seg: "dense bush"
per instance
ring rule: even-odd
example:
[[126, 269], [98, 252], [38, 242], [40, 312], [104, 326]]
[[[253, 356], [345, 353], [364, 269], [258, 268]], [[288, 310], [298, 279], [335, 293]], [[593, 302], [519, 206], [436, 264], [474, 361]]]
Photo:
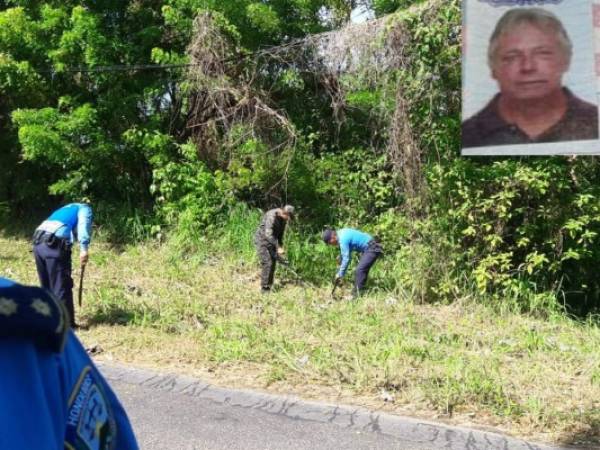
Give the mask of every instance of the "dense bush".
[[[0, 180], [0, 216], [5, 218], [73, 199], [87, 198], [95, 204], [97, 221], [111, 238], [128, 239], [164, 238], [171, 232], [185, 250], [237, 248], [247, 258], [252, 257], [251, 237], [262, 210], [285, 203], [297, 205], [300, 217], [289, 234], [290, 259], [308, 280], [325, 280], [333, 251], [319, 244], [318, 235], [324, 225], [360, 227], [383, 238], [388, 256], [376, 271], [378, 287], [428, 301], [451, 301], [467, 294], [527, 311], [546, 311], [564, 303], [574, 312], [587, 312], [599, 306], [600, 285], [593, 269], [599, 255], [600, 204], [597, 161], [592, 158], [460, 158], [460, 1], [373, 0], [374, 13], [381, 15], [406, 8], [389, 16], [374, 45], [389, 45], [389, 35], [402, 44], [402, 67], [380, 73], [367, 64], [360, 71], [325, 77], [280, 59], [259, 63], [255, 51], [342, 24], [350, 14], [349, 4], [335, 0], [221, 1], [193, 0], [98, 2], [83, 7], [69, 1], [0, 1], [0, 162], [4, 168]], [[123, 69], [120, 65], [186, 63], [196, 14], [208, 11], [228, 41], [226, 71], [193, 87], [182, 68], [154, 71]], [[235, 121], [209, 113], [207, 123], [191, 123], [191, 94], [214, 92], [223, 85], [231, 89], [220, 97], [221, 105], [240, 104]], [[248, 113], [269, 108], [276, 121]], [[204, 140], [197, 140], [196, 127], [205, 127]], [[402, 136], [394, 152], [391, 143]], [[77, 67], [99, 71], [71, 70]]]

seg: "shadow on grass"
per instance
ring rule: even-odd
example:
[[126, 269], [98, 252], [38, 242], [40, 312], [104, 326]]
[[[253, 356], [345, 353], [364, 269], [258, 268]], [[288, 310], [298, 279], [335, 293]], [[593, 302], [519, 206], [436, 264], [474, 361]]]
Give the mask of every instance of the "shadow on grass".
[[307, 289], [317, 289], [320, 287], [309, 280], [306, 280], [298, 276], [294, 275], [287, 274], [283, 274], [279, 277], [281, 290], [287, 286], [295, 286]]
[[127, 243], [125, 241], [119, 240], [121, 241], [113, 240], [105, 240], [106, 243], [109, 251], [114, 252], [118, 254], [124, 253], [127, 247]]
[[[300, 269], [296, 269], [293, 265], [286, 265], [278, 263], [276, 267], [276, 272], [275, 277], [281, 280], [282, 284], [298, 285], [309, 288], [319, 288], [331, 285], [331, 281], [327, 279], [325, 281], [321, 272], [317, 274], [313, 272], [305, 273]], [[260, 273], [260, 268], [257, 268], [257, 272]]]
[[133, 323], [135, 316], [134, 312], [117, 305], [109, 305], [99, 310], [87, 318], [87, 325], [89, 326], [105, 324], [106, 325], [124, 325]]
[[582, 430], [572, 433], [566, 433], [559, 441], [560, 445], [567, 446], [567, 448], [573, 448], [591, 450], [595, 449], [600, 450], [600, 417], [597, 413], [597, 410], [593, 410], [585, 413], [587, 417], [582, 418], [582, 422], [589, 427], [587, 430]]
[[21, 222], [8, 224], [10, 223], [4, 222], [0, 223], [0, 235], [9, 238], [17, 240], [31, 240], [34, 232], [39, 223], [26, 223], [19, 221]]

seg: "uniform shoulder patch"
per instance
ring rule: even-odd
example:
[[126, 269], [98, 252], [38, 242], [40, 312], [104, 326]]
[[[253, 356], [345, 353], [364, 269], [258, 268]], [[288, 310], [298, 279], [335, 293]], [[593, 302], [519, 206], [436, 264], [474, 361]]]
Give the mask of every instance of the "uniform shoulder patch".
[[65, 438], [65, 449], [72, 450], [112, 450], [116, 444], [116, 434], [117, 430], [110, 402], [106, 395], [100, 377], [92, 370], [91, 366], [86, 366], [82, 371], [69, 399], [67, 423]]

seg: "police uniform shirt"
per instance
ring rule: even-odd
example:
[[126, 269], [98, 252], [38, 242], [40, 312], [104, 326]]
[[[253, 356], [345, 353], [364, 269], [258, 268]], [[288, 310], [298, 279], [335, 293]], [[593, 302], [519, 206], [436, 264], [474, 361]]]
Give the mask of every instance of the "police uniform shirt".
[[95, 367], [79, 341], [66, 324], [64, 305], [43, 289], [18, 285], [0, 277], [0, 449], [15, 450], [63, 450], [133, 450], [138, 448], [130, 423], [122, 406], [109, 386]]

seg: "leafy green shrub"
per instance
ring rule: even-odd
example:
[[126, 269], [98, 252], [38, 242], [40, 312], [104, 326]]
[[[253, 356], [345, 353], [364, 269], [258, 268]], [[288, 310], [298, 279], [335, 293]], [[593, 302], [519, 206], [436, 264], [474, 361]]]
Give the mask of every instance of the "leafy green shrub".
[[[449, 232], [459, 240], [465, 251], [463, 263], [473, 267], [472, 275], [479, 291], [507, 299], [529, 299], [539, 304], [544, 292], [562, 295], [573, 309], [582, 311], [590, 308], [597, 301], [598, 289], [597, 278], [589, 271], [598, 256], [598, 234], [600, 222], [598, 195], [598, 188], [581, 175], [595, 171], [595, 165], [555, 158], [542, 160], [507, 160], [484, 163], [461, 161], [433, 174], [430, 179], [438, 196], [434, 211], [448, 216]], [[557, 303], [544, 300], [543, 304], [549, 307]]]
[[154, 180], [152, 191], [157, 196], [158, 204], [157, 208], [159, 216], [164, 220], [167, 225], [174, 226], [179, 241], [190, 247], [203, 241], [205, 235], [215, 231], [224, 222], [230, 208], [233, 204], [233, 199], [229, 185], [222, 172], [211, 172], [206, 168], [205, 164], [197, 159], [195, 148], [188, 144], [180, 147], [182, 160], [178, 162], [167, 162], [155, 168], [153, 172]]
[[317, 178], [317, 191], [327, 202], [336, 221], [343, 221], [344, 225], [361, 227], [366, 222], [394, 206], [398, 200], [391, 179], [392, 175], [387, 164], [387, 158], [383, 155], [377, 155], [368, 149], [358, 148], [351, 148], [339, 154], [325, 155], [315, 162], [315, 174]]
[[220, 227], [214, 231], [214, 240], [210, 245], [212, 250], [219, 254], [228, 253], [233, 253], [237, 259], [241, 259], [245, 261], [251, 261], [254, 257], [254, 245], [253, 238], [261, 218], [262, 212], [256, 209], [250, 209], [245, 203], [238, 203], [231, 207], [226, 219], [222, 222]]

